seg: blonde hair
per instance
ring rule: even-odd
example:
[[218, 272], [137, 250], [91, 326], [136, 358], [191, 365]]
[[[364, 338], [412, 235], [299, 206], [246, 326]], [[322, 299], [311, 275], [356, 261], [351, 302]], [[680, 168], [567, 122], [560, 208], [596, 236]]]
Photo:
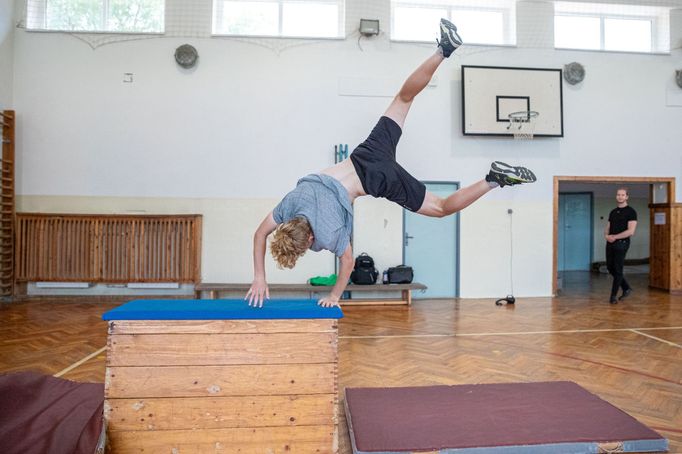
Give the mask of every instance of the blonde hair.
[[278, 265], [279, 268], [293, 268], [298, 258], [305, 254], [309, 246], [310, 236], [313, 232], [306, 218], [298, 217], [278, 226], [274, 233], [270, 246], [271, 252]]

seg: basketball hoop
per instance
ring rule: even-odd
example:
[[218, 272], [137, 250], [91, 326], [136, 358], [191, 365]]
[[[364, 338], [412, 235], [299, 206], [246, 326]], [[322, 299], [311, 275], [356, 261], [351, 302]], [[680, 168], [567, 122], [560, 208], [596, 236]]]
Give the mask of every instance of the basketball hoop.
[[533, 139], [536, 120], [540, 113], [536, 111], [520, 111], [516, 112], [508, 113], [509, 123], [507, 128], [513, 135], [515, 139]]

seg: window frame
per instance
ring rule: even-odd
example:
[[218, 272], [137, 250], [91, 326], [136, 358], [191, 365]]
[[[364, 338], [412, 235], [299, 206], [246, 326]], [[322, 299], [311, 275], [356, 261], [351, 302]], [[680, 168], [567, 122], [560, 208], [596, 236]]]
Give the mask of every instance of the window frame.
[[646, 22], [649, 22], [650, 26], [650, 45], [648, 51], [632, 51], [636, 53], [654, 53], [657, 33], [657, 18], [649, 16], [637, 16], [623, 15], [609, 14], [601, 17], [600, 23], [601, 29], [601, 49], [608, 52], [629, 52], [624, 50], [608, 49], [605, 47], [606, 39], [606, 20], [610, 19], [617, 20], [634, 20]]
[[[647, 54], [658, 53], [655, 49], [655, 45], [657, 33], [658, 18], [653, 16], [637, 15], [631, 15], [604, 13], [591, 13], [587, 12], [583, 13], [575, 12], [554, 12], [554, 25], [555, 29], [554, 36], [554, 48], [558, 50], [576, 50], [589, 51], [612, 52], [643, 53]], [[605, 23], [607, 19], [622, 20], [634, 20], [650, 22], [650, 51], [632, 51], [609, 49], [605, 48], [606, 36]], [[556, 17], [575, 17], [594, 18], [599, 19], [600, 33], [599, 49], [595, 49], [579, 47], [562, 47], [556, 46]]]
[[[106, 30], [105, 27], [108, 21], [110, 14], [110, 0], [100, 0], [102, 7], [102, 22], [101, 20], [102, 29], [88, 30], [79, 30], [65, 29], [47, 28], [48, 19], [47, 14], [48, 9], [47, 4], [48, 0], [27, 0], [26, 4], [25, 23], [25, 29], [30, 32], [47, 33], [93, 34], [122, 35], [140, 35], [161, 36], [166, 33], [166, 17], [167, 7], [166, 0], [162, 0], [163, 10], [161, 14], [162, 20], [162, 26], [160, 31], [141, 31], [119, 30]], [[29, 16], [29, 3], [34, 8], [40, 11], [32, 17], [40, 16], [42, 28], [33, 28], [29, 26], [30, 21]]]
[[399, 39], [394, 37], [395, 31], [395, 6], [402, 7], [426, 9], [446, 9], [448, 20], [452, 20], [454, 11], [464, 11], [487, 12], [502, 13], [503, 29], [503, 39], [506, 41], [502, 43], [479, 43], [466, 41], [465, 45], [491, 47], [516, 47], [515, 24], [511, 24], [515, 17], [515, 13], [516, 1], [510, 2], [508, 7], [500, 6], [478, 6], [473, 2], [468, 2], [460, 4], [449, 2], [438, 2], [420, 3], [396, 0], [390, 0], [390, 41], [394, 42], [417, 43], [425, 43], [432, 42], [432, 40]]
[[671, 55], [671, 32], [671, 12], [674, 8], [669, 5], [658, 5], [650, 3], [603, 3], [608, 0], [597, 2], [585, 2], [578, 0], [554, 0], [554, 16], [587, 16], [600, 19], [600, 34], [605, 34], [605, 23], [606, 19], [621, 20], [641, 20], [649, 22], [651, 27], [651, 46], [649, 51], [635, 50], [613, 50], [605, 48], [606, 37], [600, 40], [600, 49], [589, 49], [569, 47], [557, 47], [555, 33], [554, 48], [560, 50], [578, 50], [592, 52], [603, 52], [657, 55]]
[[[346, 0], [225, 0], [228, 1], [234, 1], [242, 3], [278, 3], [278, 35], [254, 34], [236, 34], [221, 32], [216, 32], [216, 20], [218, 16], [217, 10], [222, 7], [223, 1], [217, 0], [212, 0], [211, 17], [211, 37], [235, 38], [279, 39], [323, 40], [342, 40], [346, 39]], [[283, 7], [285, 3], [334, 4], [339, 7], [338, 22], [338, 26], [339, 36], [333, 37], [324, 37], [292, 35], [283, 35]], [[222, 13], [219, 18], [222, 24]]]

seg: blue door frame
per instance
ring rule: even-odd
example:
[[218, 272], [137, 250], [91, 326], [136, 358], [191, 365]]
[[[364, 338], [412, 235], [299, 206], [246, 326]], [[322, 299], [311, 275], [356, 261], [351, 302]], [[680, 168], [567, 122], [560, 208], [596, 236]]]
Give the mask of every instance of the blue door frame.
[[[455, 259], [455, 274], [453, 278], [455, 282], [455, 293], [454, 297], [458, 297], [460, 293], [460, 281], [459, 277], [460, 273], [460, 217], [459, 213], [456, 213], [451, 216], [455, 216], [455, 226], [456, 230], [455, 247], [452, 252]], [[402, 250], [402, 258], [403, 264], [405, 263], [406, 251], [406, 231], [405, 233], [406, 225], [406, 218], [408, 211], [404, 209], [403, 210], [402, 241], [403, 241]], [[440, 184], [447, 185], [452, 185], [456, 187], [455, 191], [460, 189], [460, 183], [456, 181], [421, 181], [426, 185], [436, 185]]]
[[[589, 195], [589, 265], [593, 262], [594, 256], [594, 196], [592, 192], [559, 192], [559, 210], [561, 210], [561, 200], [562, 196], [579, 195]], [[560, 269], [563, 268], [561, 261], [559, 258], [559, 250], [557, 253], [557, 270], [564, 271]], [[561, 239], [558, 237], [557, 248], [561, 248]], [[559, 224], [558, 229], [559, 237], [562, 235]], [[561, 211], [559, 211], [559, 217], [562, 217]], [[564, 246], [565, 244], [565, 236], [564, 238]]]

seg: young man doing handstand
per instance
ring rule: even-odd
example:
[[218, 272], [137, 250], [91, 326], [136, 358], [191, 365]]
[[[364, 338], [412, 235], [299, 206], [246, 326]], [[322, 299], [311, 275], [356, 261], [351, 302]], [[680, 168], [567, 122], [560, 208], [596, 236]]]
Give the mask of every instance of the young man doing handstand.
[[271, 243], [271, 252], [280, 267], [293, 268], [298, 258], [310, 248], [314, 251], [329, 250], [341, 259], [337, 281], [328, 296], [319, 300], [318, 304], [325, 307], [338, 305], [355, 263], [350, 242], [353, 220], [352, 204], [357, 197], [368, 195], [385, 198], [396, 203], [413, 212], [432, 217], [444, 217], [464, 209], [495, 187], [535, 182], [536, 176], [525, 167], [514, 167], [497, 161], [492, 163], [489, 173], [481, 180], [457, 191], [446, 198], [439, 197], [426, 190], [425, 186], [396, 162], [396, 149], [407, 114], [414, 99], [428, 84], [439, 65], [463, 43], [454, 24], [442, 18], [440, 25], [441, 37], [436, 52], [420, 65], [408, 78], [366, 140], [353, 151], [349, 158], [320, 172], [301, 178], [294, 189], [263, 220], [254, 235], [254, 280], [246, 296], [250, 305], [261, 307], [264, 299], [270, 298], [266, 281], [264, 259], [267, 238], [274, 230], [274, 237]]

